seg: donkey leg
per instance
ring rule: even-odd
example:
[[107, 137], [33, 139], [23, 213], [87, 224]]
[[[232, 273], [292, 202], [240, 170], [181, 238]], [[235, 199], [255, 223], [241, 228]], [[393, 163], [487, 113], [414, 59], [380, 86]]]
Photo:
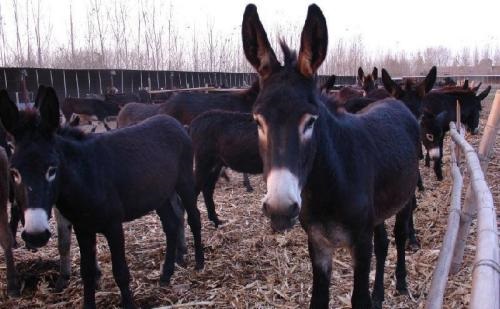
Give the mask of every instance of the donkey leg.
[[328, 308], [329, 300], [329, 289], [332, 267], [332, 256], [333, 252], [329, 246], [321, 243], [321, 241], [316, 241], [315, 237], [309, 234], [308, 239], [308, 249], [313, 271], [313, 282], [312, 295], [310, 305], [310, 309], [323, 308]]
[[424, 191], [425, 189], [423, 184], [423, 180], [421, 176], [420, 169], [418, 169], [418, 177], [417, 186], [419, 191]]
[[213, 195], [215, 188], [219, 175], [221, 167], [217, 166], [210, 171], [208, 173], [205, 180], [204, 185], [202, 189], [204, 199], [208, 214], [209, 219], [214, 223], [215, 227], [217, 227], [223, 223], [218, 217], [215, 208], [215, 204], [213, 199]]
[[409, 201], [404, 208], [400, 210], [396, 217], [395, 225], [394, 230], [397, 253], [396, 276], [396, 288], [399, 293], [404, 294], [408, 293], [407, 289], [406, 276], [407, 275], [405, 263], [405, 246], [407, 238], [408, 232], [409, 220], [411, 213], [412, 209], [412, 201]]
[[433, 168], [436, 176], [439, 181], [441, 181], [443, 180], [442, 169], [442, 158], [440, 157], [434, 161], [434, 164]]
[[388, 239], [386, 230], [384, 222], [376, 226], [374, 230], [374, 249], [376, 257], [376, 270], [374, 286], [372, 293], [373, 308], [382, 308], [382, 304], [384, 300], [384, 271], [386, 258], [387, 256], [389, 240]]
[[430, 151], [426, 150], [425, 161], [425, 165], [426, 167], [430, 167], [430, 157], [429, 152]]
[[17, 232], [17, 228], [21, 219], [21, 211], [15, 201], [14, 200], [12, 204], [11, 202], [11, 216], [9, 224], [9, 227], [12, 235], [13, 241], [13, 248], [17, 248], [18, 245], [16, 239]]
[[253, 192], [253, 187], [252, 187], [249, 179], [249, 175], [247, 173], [243, 173], [243, 184], [245, 187], [247, 192]]
[[[124, 239], [124, 233], [121, 223], [114, 223], [105, 231], [104, 236], [106, 237], [111, 254], [113, 275], [116, 283], [120, 289], [122, 302], [122, 306], [127, 309], [132, 308], [136, 308], [129, 286], [130, 279], [130, 275], [125, 256]], [[175, 254], [175, 246], [173, 249]]]
[[179, 223], [176, 252], [176, 262], [178, 265], [185, 266], [184, 256], [187, 252], [187, 248], [185, 236], [185, 222], [184, 215], [185, 211], [180, 198], [178, 194], [174, 194], [170, 200], [174, 213], [174, 215], [179, 219]]
[[202, 242], [201, 237], [201, 226], [200, 215], [199, 211], [197, 207], [196, 194], [194, 187], [194, 183], [191, 173], [187, 173], [184, 177], [180, 176], [176, 189], [181, 199], [187, 214], [188, 223], [193, 234], [195, 251], [196, 269], [203, 269], [204, 265], [204, 251]]
[[164, 263], [162, 273], [160, 277], [160, 285], [167, 285], [170, 283], [170, 279], [174, 272], [174, 268], [175, 258], [177, 246], [177, 242], [179, 226], [179, 219], [176, 215], [169, 200], [164, 205], [160, 206], [156, 211], [160, 218], [162, 225], [163, 229], [167, 239], [166, 246], [166, 251]]
[[438, 180], [440, 181], [443, 180], [442, 167], [443, 148], [443, 141], [441, 140], [439, 144], [439, 157], [434, 163], [434, 171]]
[[365, 230], [361, 230], [357, 240], [351, 250], [354, 258], [354, 284], [353, 293], [351, 299], [352, 308], [371, 308], [372, 304], [369, 289], [369, 278], [370, 266], [373, 248], [373, 228], [369, 228]]
[[0, 209], [0, 244], [4, 251], [5, 255], [5, 259], [7, 271], [7, 292], [8, 296], [13, 297], [20, 297], [20, 284], [17, 272], [15, 266], [13, 252], [13, 238], [11, 232], [8, 225], [7, 212], [6, 206]]
[[417, 206], [416, 196], [414, 195], [413, 194], [411, 201], [411, 209], [408, 222], [409, 228], [408, 233], [409, 231], [408, 247], [413, 251], [417, 251], [420, 247], [420, 245], [418, 240], [416, 236], [416, 233], [414, 225], [414, 211], [416, 210]]
[[84, 287], [84, 308], [96, 308], [95, 298], [96, 280], [96, 253], [95, 249], [96, 241], [96, 234], [79, 228], [75, 225], [75, 232], [78, 243], [79, 244], [81, 260], [80, 271]]
[[55, 288], [56, 292], [60, 292], [65, 289], [68, 285], [71, 274], [71, 231], [72, 227], [70, 222], [65, 218], [61, 214], [57, 208], [54, 208], [54, 214], [56, 219], [57, 225], [57, 245], [59, 252], [60, 263], [59, 268], [59, 276], [57, 279]]

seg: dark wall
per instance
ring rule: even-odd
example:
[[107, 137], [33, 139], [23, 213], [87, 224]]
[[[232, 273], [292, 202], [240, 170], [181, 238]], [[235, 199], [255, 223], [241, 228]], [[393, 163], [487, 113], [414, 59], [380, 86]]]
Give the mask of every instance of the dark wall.
[[[61, 98], [69, 96], [76, 97], [90, 93], [101, 94], [106, 92], [106, 88], [112, 84], [122, 91], [130, 93], [145, 87], [153, 89], [168, 89], [191, 88], [208, 86], [229, 87], [246, 87], [257, 79], [257, 75], [253, 73], [194, 72], [169, 71], [110, 70], [79, 70], [45, 69], [27, 68], [26, 84], [28, 89], [31, 93], [35, 92], [40, 84], [53, 86]], [[21, 68], [0, 68], [0, 89], [6, 88], [13, 99], [16, 92], [20, 91]], [[485, 84], [500, 83], [500, 75], [493, 76], [448, 76], [456, 80], [467, 79]], [[337, 76], [335, 84], [344, 85], [356, 84], [356, 76]], [[328, 76], [318, 76], [318, 83], [321, 84], [325, 82]], [[411, 77], [419, 80], [424, 78], [423, 76]], [[111, 71], [115, 73], [112, 83]], [[445, 77], [438, 77], [439, 81]]]

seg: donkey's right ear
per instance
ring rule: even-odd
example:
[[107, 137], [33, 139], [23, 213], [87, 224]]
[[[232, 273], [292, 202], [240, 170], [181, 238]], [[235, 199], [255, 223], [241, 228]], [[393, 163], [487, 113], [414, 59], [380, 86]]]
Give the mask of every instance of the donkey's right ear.
[[382, 81], [385, 88], [393, 97], [397, 98], [401, 97], [402, 91], [401, 87], [394, 82], [388, 72], [383, 68], [382, 71]]
[[261, 22], [255, 4], [247, 4], [243, 17], [242, 28], [242, 35], [243, 47], [246, 58], [259, 74], [261, 78], [265, 79], [271, 75], [275, 70], [279, 69], [280, 65], [272, 48], [267, 37], [267, 34]]
[[43, 127], [51, 133], [60, 127], [60, 118], [59, 103], [57, 95], [55, 91], [52, 87], [46, 87], [45, 94], [42, 99], [40, 103], [39, 110], [41, 116], [42, 122]]
[[16, 105], [10, 98], [6, 90], [4, 89], [0, 91], [0, 118], [1, 122], [7, 131], [11, 132], [17, 123], [19, 118], [19, 113], [18, 109]]
[[39, 108], [40, 104], [40, 103], [43, 99], [45, 95], [47, 87], [46, 87], [43, 85], [39, 85], [39, 86], [35, 100], [34, 105], [35, 108]]

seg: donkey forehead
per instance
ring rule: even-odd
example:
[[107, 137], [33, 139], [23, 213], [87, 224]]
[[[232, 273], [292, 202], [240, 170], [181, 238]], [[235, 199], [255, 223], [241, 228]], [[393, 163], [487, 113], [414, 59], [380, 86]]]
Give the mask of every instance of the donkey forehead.
[[40, 142], [36, 143], [21, 143], [20, 145], [16, 144], [16, 150], [11, 160], [11, 165], [16, 168], [20, 170], [37, 169], [43, 169], [51, 165], [55, 165], [58, 161], [57, 153], [53, 147], [49, 143], [45, 142]]
[[300, 88], [285, 86], [287, 87], [274, 88], [261, 92], [261, 93], [255, 103], [253, 113], [256, 114], [261, 114], [269, 118], [276, 118], [299, 117], [305, 113], [314, 114], [318, 114], [318, 102], [314, 93]]

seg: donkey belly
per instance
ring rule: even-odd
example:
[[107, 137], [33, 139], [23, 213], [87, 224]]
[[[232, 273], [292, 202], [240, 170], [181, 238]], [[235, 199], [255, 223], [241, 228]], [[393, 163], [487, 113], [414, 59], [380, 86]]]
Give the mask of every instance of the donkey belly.
[[399, 177], [395, 177], [383, 182], [383, 185], [378, 185], [375, 191], [374, 203], [375, 215], [375, 223], [378, 224], [397, 213], [400, 209], [404, 207], [414, 193], [415, 192], [418, 179], [417, 168], [416, 166], [414, 167], [406, 168], [400, 172]]

